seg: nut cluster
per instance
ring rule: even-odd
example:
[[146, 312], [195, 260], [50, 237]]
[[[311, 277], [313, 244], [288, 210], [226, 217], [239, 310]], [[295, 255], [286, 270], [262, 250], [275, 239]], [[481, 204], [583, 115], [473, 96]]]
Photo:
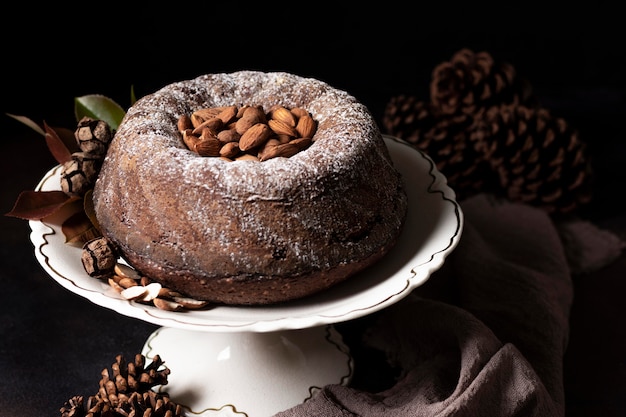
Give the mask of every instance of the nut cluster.
[[77, 128], [74, 133], [75, 138], [80, 151], [72, 153], [71, 159], [63, 163], [60, 182], [61, 186], [61, 190], [70, 195], [84, 196], [87, 191], [92, 188], [97, 177], [108, 146], [113, 137], [114, 133], [106, 121], [91, 118], [86, 116], [79, 121]]
[[177, 292], [164, 287], [159, 283], [151, 281], [148, 277], [143, 276], [137, 272], [134, 268], [122, 263], [117, 263], [114, 268], [114, 272], [112, 276], [108, 278], [108, 284], [122, 295], [125, 299], [135, 301], [142, 303], [151, 303], [156, 307], [162, 310], [171, 311], [177, 311], [204, 308], [209, 302], [187, 297]]
[[275, 105], [267, 112], [260, 106], [233, 106], [206, 108], [197, 110], [190, 115], [183, 114], [179, 118], [177, 126], [182, 135], [185, 145], [192, 151], [202, 156], [221, 157], [230, 160], [239, 160], [243, 159], [263, 161], [277, 157], [289, 157], [307, 148], [314, 140], [314, 135], [317, 129], [317, 123], [306, 109], [298, 108], [289, 109], [280, 105]]
[[187, 297], [177, 292], [164, 287], [160, 283], [154, 282], [147, 277], [142, 275], [136, 270], [126, 264], [118, 262], [119, 255], [115, 246], [106, 237], [97, 237], [83, 244], [81, 259], [85, 271], [92, 277], [104, 280], [125, 299], [145, 304], [151, 304], [160, 309], [168, 311], [175, 311], [197, 309], [207, 306], [208, 302]]

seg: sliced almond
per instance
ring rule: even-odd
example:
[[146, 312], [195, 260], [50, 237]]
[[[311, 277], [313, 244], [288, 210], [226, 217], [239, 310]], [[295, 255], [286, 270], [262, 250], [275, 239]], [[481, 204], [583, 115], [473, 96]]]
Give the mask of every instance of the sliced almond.
[[148, 302], [153, 300], [158, 297], [162, 288], [161, 284], [156, 282], [152, 282], [143, 288], [146, 288], [146, 292], [143, 297], [142, 300]]
[[184, 309], [183, 305], [174, 301], [164, 299], [160, 298], [156, 298], [152, 300], [152, 302], [156, 307], [162, 310], [171, 311], [178, 311]]
[[136, 270], [128, 265], [121, 263], [117, 263], [114, 268], [114, 273], [119, 276], [122, 277], [130, 278], [132, 279], [139, 280], [141, 276], [140, 275]]
[[137, 286], [132, 286], [121, 291], [121, 295], [128, 300], [140, 300], [148, 293], [148, 289], [144, 286], [136, 285]]
[[137, 281], [134, 279], [126, 277], [121, 277], [119, 281], [116, 282], [121, 286], [121, 287], [126, 288], [139, 285]]
[[209, 304], [207, 301], [199, 300], [187, 297], [174, 296], [173, 299], [176, 302], [180, 304], [185, 308], [190, 309], [195, 309], [202, 308], [208, 305]]
[[125, 288], [119, 285], [113, 278], [109, 278], [108, 281], [109, 285], [116, 291], [119, 293], [121, 293]]

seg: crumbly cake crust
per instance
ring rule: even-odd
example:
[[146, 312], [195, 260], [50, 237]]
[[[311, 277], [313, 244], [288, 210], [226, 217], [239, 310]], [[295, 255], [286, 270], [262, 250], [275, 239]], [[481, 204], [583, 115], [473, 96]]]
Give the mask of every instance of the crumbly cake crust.
[[[380, 132], [368, 109], [352, 96], [321, 81], [278, 72], [241, 71], [227, 74], [210, 74], [171, 84], [139, 100], [129, 109], [110, 146], [93, 193], [96, 214], [104, 235], [117, 245], [128, 262], [146, 276], [184, 294], [215, 303], [254, 305], [276, 303], [304, 297], [332, 286], [377, 261], [395, 244], [406, 215], [407, 199], [401, 177], [393, 166]], [[236, 105], [261, 105], [266, 109], [276, 104], [307, 109], [318, 123], [315, 141], [308, 149], [289, 158], [277, 158], [265, 161], [225, 161], [219, 158], [201, 157], [187, 149], [177, 128], [177, 118], [201, 108]]]

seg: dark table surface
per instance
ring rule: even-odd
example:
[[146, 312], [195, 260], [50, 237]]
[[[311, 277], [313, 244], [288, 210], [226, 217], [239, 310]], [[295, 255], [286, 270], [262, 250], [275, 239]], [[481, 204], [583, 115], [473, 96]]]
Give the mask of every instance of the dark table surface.
[[[499, 59], [512, 63], [534, 86], [545, 105], [579, 129], [593, 156], [597, 180], [594, 199], [582, 216], [626, 239], [626, 212], [623, 195], [626, 172], [626, 72], [624, 52], [609, 11], [597, 9], [548, 11], [522, 7], [490, 21], [482, 10], [462, 10], [444, 20], [444, 10], [385, 14], [378, 19], [352, 19], [349, 11], [327, 22], [327, 42], [308, 35], [306, 28], [263, 32], [261, 39], [243, 30], [228, 38], [221, 37], [220, 52], [215, 52], [216, 42], [200, 42], [210, 53], [203, 56], [195, 43], [201, 39], [199, 28], [184, 33], [180, 27], [152, 33], [146, 28], [159, 22], [156, 16], [139, 15], [125, 22], [129, 28], [120, 30], [121, 19], [112, 10], [74, 20], [64, 15], [51, 17], [42, 12], [32, 24], [41, 27], [44, 35], [33, 41], [5, 34], [2, 92], [2, 112], [25, 115], [58, 126], [74, 127], [72, 97], [93, 93], [104, 94], [127, 106], [132, 85], [139, 97], [168, 83], [206, 73], [244, 69], [283, 70], [317, 78], [350, 92], [366, 104], [379, 120], [387, 100], [396, 93], [426, 95], [432, 68], [462, 47], [488, 51]], [[59, 286], [36, 262], [27, 221], [0, 215], [0, 417], [54, 416], [71, 395], [94, 395], [102, 368], [109, 367], [119, 353], [129, 357], [139, 352], [157, 326], [105, 309]], [[575, 298], [571, 313], [571, 335], [566, 355], [564, 376], [568, 416], [624, 416], [626, 392], [626, 315], [623, 298], [626, 291], [626, 254], [605, 268], [574, 280]], [[0, 115], [3, 133], [0, 145], [2, 158], [0, 211], [7, 213], [21, 191], [32, 189], [55, 163], [40, 136], [4, 115]], [[376, 387], [366, 353], [345, 334], [356, 359], [355, 385]], [[512, 12], [522, 19], [512, 26], [507, 24]], [[590, 30], [591, 23], [603, 22], [603, 30]], [[269, 41], [289, 49], [265, 46]]]

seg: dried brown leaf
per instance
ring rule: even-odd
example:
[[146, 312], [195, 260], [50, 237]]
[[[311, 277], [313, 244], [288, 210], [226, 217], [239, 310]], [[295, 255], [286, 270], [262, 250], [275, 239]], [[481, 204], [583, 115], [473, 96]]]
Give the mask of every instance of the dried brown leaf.
[[26, 220], [40, 220], [53, 214], [60, 210], [63, 206], [79, 199], [79, 197], [69, 196], [61, 191], [32, 191], [28, 190], [20, 193], [11, 211], [5, 214], [6, 216], [15, 217]]
[[66, 239], [66, 243], [81, 246], [88, 241], [101, 236], [100, 232], [93, 224], [84, 211], [80, 210], [75, 213], [65, 220], [62, 225], [62, 231]]

